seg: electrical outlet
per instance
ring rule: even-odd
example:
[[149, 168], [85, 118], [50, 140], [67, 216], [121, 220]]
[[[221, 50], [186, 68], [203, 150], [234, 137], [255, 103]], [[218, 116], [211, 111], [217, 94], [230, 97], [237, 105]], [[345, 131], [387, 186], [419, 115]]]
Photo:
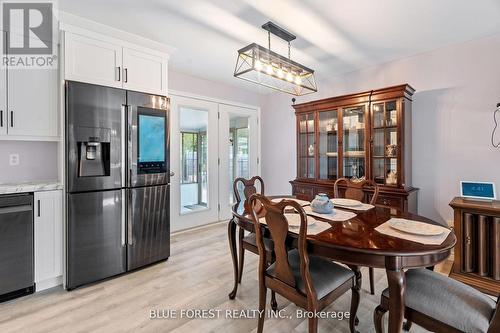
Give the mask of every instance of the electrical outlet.
[[12, 166], [18, 166], [20, 162], [19, 155], [20, 154], [10, 154], [9, 157], [9, 165]]

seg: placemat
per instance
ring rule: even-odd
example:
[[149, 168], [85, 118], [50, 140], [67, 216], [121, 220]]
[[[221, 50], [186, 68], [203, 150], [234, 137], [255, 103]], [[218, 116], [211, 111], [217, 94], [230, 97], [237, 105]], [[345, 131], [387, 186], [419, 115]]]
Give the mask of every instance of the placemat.
[[304, 206], [310, 205], [310, 202], [308, 201], [298, 199], [294, 198], [291, 198], [284, 197], [280, 198], [273, 198], [271, 201], [275, 203], [279, 202], [283, 200], [289, 200], [297, 202], [299, 205]]
[[354, 211], [367, 211], [375, 207], [375, 206], [370, 204], [362, 203], [361, 205], [355, 206], [346, 206], [335, 204], [334, 203], [334, 207], [343, 208], [341, 209], [346, 209]]
[[[322, 232], [331, 228], [331, 226], [328, 222], [320, 221], [314, 218], [315, 217], [307, 216], [309, 222], [311, 218], [315, 223], [311, 225], [308, 225], [307, 230], [307, 235], [316, 235]], [[293, 227], [289, 226], [289, 231], [293, 233], [298, 234], [300, 229], [299, 227]], [[265, 218], [263, 217], [259, 219], [259, 222], [263, 224], [267, 224]]]
[[[443, 243], [448, 236], [451, 231], [450, 229], [443, 227], [443, 232], [441, 235], [433, 236], [426, 236], [418, 235], [407, 233], [397, 230], [393, 228], [389, 225], [390, 220], [375, 228], [375, 230], [383, 234], [415, 242], [426, 245], [439, 245]], [[421, 222], [420, 220], [416, 222]]]
[[319, 217], [325, 219], [336, 222], [341, 222], [346, 221], [353, 218], [357, 216], [355, 213], [338, 209], [334, 209], [333, 213], [327, 214], [322, 214], [314, 212], [313, 213], [311, 206], [307, 206], [303, 208], [307, 215]]

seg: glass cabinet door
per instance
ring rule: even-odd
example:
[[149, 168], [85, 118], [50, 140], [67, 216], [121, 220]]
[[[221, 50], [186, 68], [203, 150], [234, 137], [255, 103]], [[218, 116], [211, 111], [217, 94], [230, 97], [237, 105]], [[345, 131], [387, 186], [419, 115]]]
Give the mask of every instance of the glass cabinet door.
[[398, 126], [397, 107], [396, 101], [375, 103], [372, 108], [373, 128], [373, 175], [375, 183], [386, 185], [397, 185], [398, 161], [399, 155], [398, 138], [398, 134], [397, 130]]
[[331, 111], [327, 111], [319, 112], [319, 122], [318, 126], [319, 134], [319, 179], [329, 180], [333, 180], [337, 179], [338, 173], [338, 117], [337, 110], [333, 110]]
[[353, 107], [342, 109], [343, 141], [343, 176], [347, 178], [361, 178], [365, 176], [366, 159], [365, 136], [365, 127], [366, 123], [364, 106]]
[[315, 156], [316, 152], [315, 145], [314, 118], [314, 113], [306, 113], [299, 116], [299, 145], [298, 158], [299, 162], [298, 169], [299, 167], [298, 174], [300, 178], [315, 178]]

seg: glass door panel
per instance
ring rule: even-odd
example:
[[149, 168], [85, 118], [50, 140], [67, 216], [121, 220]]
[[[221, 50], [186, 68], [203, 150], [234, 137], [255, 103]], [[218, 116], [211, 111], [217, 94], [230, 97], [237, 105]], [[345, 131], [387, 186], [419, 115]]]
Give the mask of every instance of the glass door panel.
[[193, 227], [217, 221], [219, 220], [218, 201], [219, 182], [218, 165], [218, 104], [211, 102], [181, 96], [171, 95], [171, 133], [170, 170], [174, 173], [170, 179], [171, 183], [170, 209], [171, 213], [171, 231], [175, 231]]
[[[231, 210], [232, 206], [235, 202], [235, 195], [233, 189], [233, 183], [236, 178], [242, 178], [249, 179], [259, 174], [258, 159], [258, 135], [257, 112], [258, 111], [242, 107], [219, 104], [219, 156], [220, 160], [219, 169], [219, 201], [220, 205], [219, 220], [231, 219]], [[241, 187], [237, 190], [241, 193], [244, 189]]]
[[379, 184], [384, 184], [385, 182], [385, 171], [384, 158], [382, 157], [383, 158], [374, 157], [373, 160], [373, 173], [374, 181]]
[[374, 149], [373, 153], [373, 157], [376, 158], [384, 157], [384, 152], [385, 148], [384, 143], [385, 137], [385, 133], [383, 128], [375, 128], [374, 131], [373, 149]]
[[333, 180], [338, 177], [338, 118], [337, 120], [338, 115], [336, 110], [319, 112], [319, 123], [318, 127], [319, 131], [319, 161], [320, 165], [319, 170], [319, 178]]
[[[249, 117], [230, 114], [229, 117], [229, 142], [228, 146], [229, 150], [228, 163], [229, 179], [233, 180], [229, 184], [229, 205], [233, 204], [235, 199], [233, 193], [233, 182], [235, 179], [240, 177], [248, 179], [252, 177], [250, 174], [249, 155]], [[239, 185], [243, 186], [240, 182]]]
[[343, 175], [347, 178], [360, 178], [365, 176], [366, 157], [365, 144], [365, 106], [358, 106], [343, 109], [342, 113], [343, 123]]
[[[186, 108], [181, 108], [180, 113], [180, 129], [181, 133], [180, 156], [181, 156], [180, 171], [181, 184], [180, 187], [181, 193], [180, 208], [181, 214], [191, 213], [195, 211], [205, 210], [208, 206], [207, 193], [207, 187], [208, 179], [207, 174], [208, 170], [207, 168], [208, 152], [206, 148], [207, 144], [208, 114], [208, 110], [198, 110]], [[197, 123], [192, 121], [197, 118]]]
[[385, 126], [384, 104], [382, 103], [378, 103], [373, 105], [373, 124], [374, 128], [380, 128]]
[[298, 153], [299, 165], [298, 164], [299, 169], [298, 173], [300, 177], [305, 178], [315, 178], [315, 157], [316, 151], [315, 144], [314, 121], [314, 113], [308, 113], [302, 114], [299, 118], [299, 149]]
[[375, 182], [385, 185], [397, 185], [397, 168], [399, 155], [398, 138], [398, 130], [397, 105], [396, 101], [390, 101], [383, 103], [378, 103], [373, 105], [373, 163], [373, 175]]
[[397, 126], [397, 114], [396, 101], [391, 101], [386, 103], [385, 102], [385, 107], [386, 113], [385, 118], [387, 128], [388, 127], [393, 126]]

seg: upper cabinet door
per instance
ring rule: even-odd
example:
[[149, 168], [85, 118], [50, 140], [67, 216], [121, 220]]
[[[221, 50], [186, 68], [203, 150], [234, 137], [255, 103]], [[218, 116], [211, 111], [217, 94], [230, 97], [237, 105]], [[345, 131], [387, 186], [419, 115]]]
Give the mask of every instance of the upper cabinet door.
[[159, 55], [128, 48], [123, 48], [123, 88], [130, 90], [161, 95], [167, 95], [167, 58]]
[[[12, 67], [8, 66], [7, 85], [8, 106], [7, 117], [7, 130], [9, 135], [37, 137], [57, 137], [59, 124], [58, 119], [58, 72], [57, 68], [38, 68]], [[55, 54], [58, 54], [58, 44], [53, 44]]]
[[[7, 74], [6, 68], [3, 64], [1, 61], [0, 66], [0, 135], [7, 135], [7, 92], [6, 79], [7, 79], [6, 72]], [[6, 35], [5, 31], [0, 31], [0, 37], [1, 53], [5, 49]]]
[[120, 45], [91, 38], [68, 32], [65, 32], [65, 79], [107, 86], [111, 87], [122, 88], [121, 65], [122, 67], [122, 48]]

